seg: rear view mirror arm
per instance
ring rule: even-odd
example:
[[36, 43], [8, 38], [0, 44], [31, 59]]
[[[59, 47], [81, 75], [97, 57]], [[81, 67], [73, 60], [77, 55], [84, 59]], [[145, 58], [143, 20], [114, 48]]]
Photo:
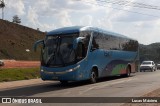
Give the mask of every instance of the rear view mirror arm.
[[35, 42], [33, 47], [34, 51], [35, 53], [37, 49], [38, 44], [39, 46], [41, 43], [44, 47], [44, 40], [40, 40], [36, 42]]

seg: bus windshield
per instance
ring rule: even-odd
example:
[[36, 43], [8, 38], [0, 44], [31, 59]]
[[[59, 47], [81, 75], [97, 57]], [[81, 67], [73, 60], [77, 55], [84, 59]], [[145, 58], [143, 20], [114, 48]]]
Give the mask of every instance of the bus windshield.
[[[47, 36], [45, 40], [45, 45], [43, 49], [42, 50], [41, 64], [44, 66], [57, 67], [64, 66], [68, 65], [73, 64], [77, 61], [78, 56], [79, 52], [78, 54], [79, 51], [73, 49], [73, 43], [76, 38], [80, 36], [79, 35], [78, 33], [76, 34], [63, 35], [51, 36]], [[79, 50], [82, 51], [84, 50]], [[81, 49], [83, 49], [82, 47]]]

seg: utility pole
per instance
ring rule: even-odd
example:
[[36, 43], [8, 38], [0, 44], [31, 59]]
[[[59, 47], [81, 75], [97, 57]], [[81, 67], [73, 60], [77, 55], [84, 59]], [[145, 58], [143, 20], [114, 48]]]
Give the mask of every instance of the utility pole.
[[4, 0], [1, 0], [0, 8], [2, 8], [2, 21], [4, 18], [4, 9], [5, 5]]

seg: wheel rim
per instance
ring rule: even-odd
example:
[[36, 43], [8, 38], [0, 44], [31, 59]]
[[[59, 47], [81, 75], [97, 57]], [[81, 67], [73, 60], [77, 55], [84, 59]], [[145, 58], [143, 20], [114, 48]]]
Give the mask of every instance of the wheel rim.
[[95, 82], [96, 82], [96, 75], [94, 71], [92, 71], [91, 76], [92, 81]]

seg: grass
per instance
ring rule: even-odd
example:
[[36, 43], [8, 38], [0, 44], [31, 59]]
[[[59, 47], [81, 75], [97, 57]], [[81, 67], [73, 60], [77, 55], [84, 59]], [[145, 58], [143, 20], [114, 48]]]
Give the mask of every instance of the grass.
[[13, 68], [11, 69], [0, 69], [0, 82], [14, 81], [19, 80], [25, 80], [39, 78], [40, 76], [39, 68]]

